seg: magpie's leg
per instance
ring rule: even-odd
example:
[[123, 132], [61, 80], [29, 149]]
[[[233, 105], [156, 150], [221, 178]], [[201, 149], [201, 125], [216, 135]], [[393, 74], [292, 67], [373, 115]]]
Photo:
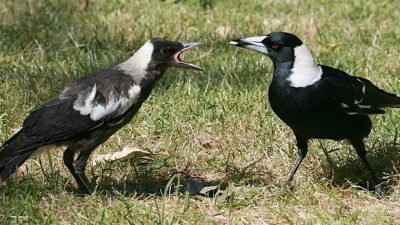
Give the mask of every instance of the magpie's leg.
[[295, 134], [297, 143], [298, 153], [297, 161], [293, 169], [292, 170], [290, 175], [287, 181], [287, 185], [288, 184], [292, 181], [294, 176], [303, 160], [306, 156], [308, 151], [308, 146], [307, 139], [297, 134]]
[[374, 182], [375, 188], [375, 192], [377, 195], [381, 195], [385, 192], [379, 184], [380, 183], [378, 177], [377, 177], [375, 172], [370, 165], [366, 157], [366, 152], [364, 143], [362, 139], [356, 139], [354, 140], [350, 140], [351, 143], [355, 149], [357, 154], [362, 161], [365, 166], [369, 172]]
[[75, 170], [78, 179], [78, 183], [81, 189], [82, 190], [89, 194], [93, 193], [94, 189], [85, 174], [86, 165], [89, 158], [91, 154], [97, 147], [108, 139], [118, 128], [114, 128], [112, 129], [100, 129], [92, 132], [89, 136], [84, 139], [78, 140], [75, 144], [79, 153], [78, 157], [73, 161], [73, 166]]
[[88, 146], [84, 146], [81, 150], [78, 156], [74, 162], [73, 161], [73, 166], [78, 179], [77, 180], [81, 190], [82, 190], [86, 193], [89, 194], [93, 193], [94, 189], [92, 185], [90, 183], [88, 179], [85, 174], [86, 165], [91, 153], [94, 149], [96, 147]]
[[68, 169], [71, 173], [73, 177], [74, 177], [80, 188], [81, 189], [85, 191], [87, 193], [89, 193], [88, 190], [84, 190], [85, 185], [82, 181], [80, 177], [76, 171], [74, 165], [74, 159], [75, 151], [73, 148], [69, 147], [64, 151], [63, 160], [64, 158], [64, 163], [67, 167]]

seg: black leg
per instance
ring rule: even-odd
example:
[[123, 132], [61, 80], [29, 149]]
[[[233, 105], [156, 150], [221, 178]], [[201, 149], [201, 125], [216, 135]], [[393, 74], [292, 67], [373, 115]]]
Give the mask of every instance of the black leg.
[[78, 180], [77, 180], [79, 185], [81, 189], [82, 190], [89, 194], [93, 193], [94, 189], [92, 185], [90, 183], [88, 179], [85, 174], [85, 172], [86, 164], [88, 160], [93, 149], [87, 149], [89, 150], [84, 149], [87, 151], [81, 151], [79, 155], [75, 161], [73, 162], [73, 166], [75, 169]]
[[293, 169], [292, 170], [290, 175], [287, 181], [287, 185], [288, 184], [292, 181], [294, 176], [303, 160], [306, 156], [308, 151], [308, 148], [307, 139], [303, 137], [296, 134], [295, 133], [297, 143], [298, 153], [297, 161]]
[[369, 172], [374, 182], [375, 188], [375, 193], [378, 195], [382, 195], [384, 191], [380, 185], [378, 184], [380, 183], [378, 177], [377, 177], [375, 172], [372, 168], [367, 160], [366, 155], [367, 152], [366, 152], [364, 143], [362, 139], [357, 139], [355, 140], [350, 140], [351, 143], [355, 149], [357, 154], [362, 161], [365, 166]]
[[[74, 143], [70, 145], [64, 153], [64, 162], [67, 167], [73, 175], [81, 190], [86, 193], [89, 194], [93, 193], [94, 189], [85, 174], [86, 165], [89, 158], [93, 150], [94, 150], [101, 144], [105, 141], [116, 131], [118, 127], [112, 129], [108, 129], [96, 130], [86, 136], [85, 138], [78, 140]], [[78, 157], [74, 160], [75, 153], [79, 153]]]
[[72, 147], [68, 147], [65, 151], [63, 155], [64, 164], [65, 164], [75, 179], [77, 183], [82, 191], [88, 194], [91, 194], [91, 190], [86, 187], [85, 182], [77, 172], [75, 167], [74, 165], [74, 161], [75, 149]]

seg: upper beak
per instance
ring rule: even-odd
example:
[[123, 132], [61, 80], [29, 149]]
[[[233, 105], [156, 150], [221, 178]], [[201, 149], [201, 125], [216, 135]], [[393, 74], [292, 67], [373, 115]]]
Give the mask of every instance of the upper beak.
[[265, 36], [253, 36], [255, 37], [250, 37], [244, 38], [234, 39], [229, 42], [229, 44], [239, 47], [250, 49], [263, 53], [268, 55], [268, 50], [264, 44], [261, 42], [267, 37]]
[[181, 56], [181, 54], [201, 44], [200, 42], [194, 42], [190, 43], [183, 43], [184, 48], [182, 49], [174, 55], [175, 63], [174, 65], [178, 67], [190, 69], [193, 69], [199, 71], [203, 71], [203, 69], [193, 64], [183, 61], [180, 56]]

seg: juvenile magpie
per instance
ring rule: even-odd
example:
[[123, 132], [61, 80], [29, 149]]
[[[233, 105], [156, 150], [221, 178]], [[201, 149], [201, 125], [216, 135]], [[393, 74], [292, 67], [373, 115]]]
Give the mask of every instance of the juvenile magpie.
[[114, 133], [130, 121], [150, 94], [155, 84], [169, 67], [176, 67], [192, 69], [202, 71], [200, 67], [183, 61], [181, 57], [182, 53], [198, 45], [200, 43], [183, 43], [155, 38], [146, 42], [134, 55], [124, 62], [112, 68], [102, 70], [90, 74], [81, 79], [68, 84], [59, 96], [47, 101], [30, 113], [23, 123], [22, 129], [5, 142], [0, 148], [0, 184], [6, 180], [29, 158], [40, 150], [53, 145], [63, 145], [67, 146], [63, 156], [64, 163], [74, 177], [82, 191], [86, 193], [93, 193], [93, 188], [85, 174], [86, 163], [93, 150], [108, 139]]
[[377, 194], [383, 194], [377, 177], [367, 160], [365, 147], [363, 139], [367, 137], [371, 130], [372, 123], [368, 115], [384, 113], [382, 107], [391, 107], [396, 108], [400, 107], [400, 98], [394, 94], [387, 93], [374, 85], [368, 80], [360, 77], [356, 77], [334, 68], [323, 65], [317, 64], [310, 50], [299, 38], [292, 34], [283, 32], [274, 32], [264, 36], [259, 36], [236, 39], [231, 41], [232, 45], [257, 51], [268, 56], [272, 60], [274, 67], [273, 78], [268, 90], [269, 100], [274, 113], [292, 129], [297, 141], [298, 153], [298, 159], [288, 179], [287, 184], [291, 181], [301, 163], [306, 156], [308, 149], [307, 140], [314, 138], [340, 140], [345, 139], [349, 140], [372, 177], [375, 184], [375, 190]]

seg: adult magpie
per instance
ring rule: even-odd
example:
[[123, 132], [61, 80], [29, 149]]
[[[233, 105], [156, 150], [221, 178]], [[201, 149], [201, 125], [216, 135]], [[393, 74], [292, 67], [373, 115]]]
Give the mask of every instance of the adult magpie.
[[31, 112], [24, 122], [22, 129], [5, 142], [0, 148], [0, 183], [4, 182], [20, 166], [35, 153], [46, 147], [53, 145], [67, 145], [63, 158], [65, 164], [77, 182], [81, 190], [86, 193], [92, 193], [93, 189], [84, 172], [88, 158], [94, 149], [104, 142], [113, 134], [130, 121], [138, 111], [142, 104], [149, 96], [155, 84], [169, 67], [179, 67], [203, 71], [200, 67], [184, 61], [181, 58], [182, 53], [198, 45], [200, 43], [191, 43], [183, 44], [179, 42], [155, 38], [148, 41], [131, 57], [126, 61], [112, 68], [102, 70], [90, 74], [79, 80], [69, 83], [59, 96], [46, 102]]
[[269, 101], [274, 112], [282, 120], [292, 129], [297, 141], [298, 153], [298, 159], [288, 179], [287, 184], [292, 180], [301, 163], [306, 156], [308, 149], [307, 143], [310, 138], [340, 140], [345, 139], [349, 140], [372, 177], [375, 184], [375, 190], [377, 194], [382, 194], [378, 178], [366, 158], [366, 152], [363, 139], [367, 137], [371, 130], [372, 124], [368, 114], [384, 114], [383, 107], [400, 107], [400, 98], [394, 94], [388, 93], [380, 89], [364, 78], [352, 76], [340, 70], [323, 65], [317, 64], [309, 48], [295, 35], [283, 32], [274, 32], [264, 36], [256, 36], [232, 40], [230, 44], [240, 47], [254, 50], [266, 55], [272, 60], [274, 67], [273, 78], [269, 88]]

